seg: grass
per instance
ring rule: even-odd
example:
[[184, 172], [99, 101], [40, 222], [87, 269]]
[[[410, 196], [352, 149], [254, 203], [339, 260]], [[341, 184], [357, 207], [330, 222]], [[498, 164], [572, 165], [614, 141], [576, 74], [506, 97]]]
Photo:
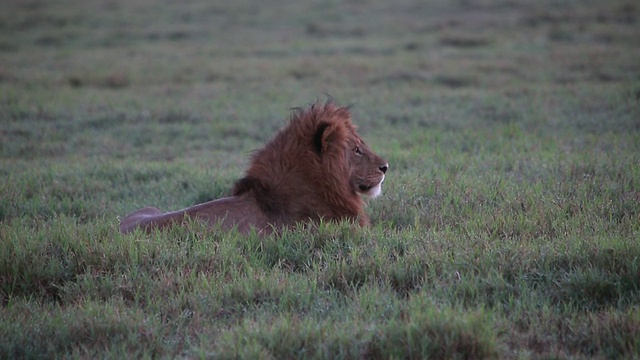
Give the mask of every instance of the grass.
[[[640, 357], [640, 142], [640, 7], [631, 1], [548, 1], [394, 2], [372, 1], [286, 3], [273, 0], [260, 6], [248, 1], [219, 4], [203, 1], [175, 4], [153, 1], [108, 2], [78, 1], [64, 6], [49, 2], [8, 2], [0, 7], [0, 228], [0, 358], [400, 358], [611, 359]], [[382, 196], [367, 205], [374, 227], [357, 231], [345, 224], [322, 224], [313, 232], [295, 228], [276, 239], [219, 232], [196, 223], [161, 233], [120, 235], [117, 218], [148, 204], [170, 211], [226, 195], [247, 164], [248, 156], [285, 123], [288, 109], [324, 98], [326, 92], [352, 109], [361, 134], [391, 164]]]

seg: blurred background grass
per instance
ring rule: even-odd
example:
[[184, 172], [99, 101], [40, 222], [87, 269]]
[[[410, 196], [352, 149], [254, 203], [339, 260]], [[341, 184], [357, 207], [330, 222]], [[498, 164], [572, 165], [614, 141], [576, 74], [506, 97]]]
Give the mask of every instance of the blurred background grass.
[[2, 3], [0, 45], [1, 154], [5, 173], [20, 173], [9, 169], [42, 161], [47, 164], [112, 162], [119, 164], [131, 162], [188, 163], [227, 179], [240, 176], [248, 155], [283, 125], [289, 108], [307, 104], [328, 94], [352, 108], [361, 132], [381, 155], [388, 156], [397, 176], [454, 162], [457, 154], [484, 154], [483, 149], [508, 158], [504, 161], [513, 164], [517, 155], [541, 151], [552, 157], [597, 148], [603, 154], [637, 149], [639, 78], [638, 6], [629, 1], [547, 2], [532, 3], [524, 1], [395, 2], [369, 1], [291, 3], [274, 1], [259, 4], [248, 1], [230, 4], [201, 1], [182, 3], [155, 1], [83, 1], [71, 2], [15, 1]]

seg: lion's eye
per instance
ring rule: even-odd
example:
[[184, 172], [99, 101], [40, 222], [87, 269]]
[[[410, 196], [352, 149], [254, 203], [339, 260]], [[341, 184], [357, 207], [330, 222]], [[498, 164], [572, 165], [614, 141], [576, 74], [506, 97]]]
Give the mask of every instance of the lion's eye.
[[361, 150], [357, 145], [354, 149], [355, 154], [358, 155], [362, 155], [362, 151]]

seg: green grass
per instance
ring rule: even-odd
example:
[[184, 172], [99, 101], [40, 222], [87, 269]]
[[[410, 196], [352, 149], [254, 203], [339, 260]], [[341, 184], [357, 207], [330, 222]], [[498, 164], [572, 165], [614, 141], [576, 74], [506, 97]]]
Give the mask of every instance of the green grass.
[[[640, 7], [632, 1], [527, 1], [399, 2], [370, 1], [286, 3], [272, 2], [187, 3], [148, 1], [10, 2], [0, 5], [0, 340], [0, 358], [402, 358], [611, 359], [640, 357], [640, 100]], [[325, 93], [351, 108], [362, 136], [391, 164], [381, 197], [367, 204], [374, 227], [358, 231], [347, 224], [320, 224], [316, 230], [294, 229], [272, 239], [221, 232], [198, 223], [160, 233], [122, 235], [117, 232], [119, 217], [146, 205], [173, 210], [227, 195], [252, 154], [286, 122], [289, 109], [325, 98]]]

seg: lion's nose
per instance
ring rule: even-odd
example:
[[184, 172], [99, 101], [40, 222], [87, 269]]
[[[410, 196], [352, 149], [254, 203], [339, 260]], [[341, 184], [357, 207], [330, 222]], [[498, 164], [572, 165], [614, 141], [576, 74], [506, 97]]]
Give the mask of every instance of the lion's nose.
[[386, 165], [383, 165], [379, 167], [380, 171], [384, 172], [382, 173], [386, 173], [386, 172], [388, 169], [388, 164], [384, 164]]

